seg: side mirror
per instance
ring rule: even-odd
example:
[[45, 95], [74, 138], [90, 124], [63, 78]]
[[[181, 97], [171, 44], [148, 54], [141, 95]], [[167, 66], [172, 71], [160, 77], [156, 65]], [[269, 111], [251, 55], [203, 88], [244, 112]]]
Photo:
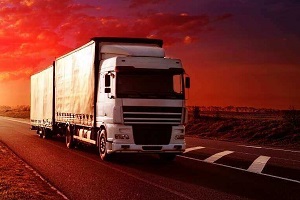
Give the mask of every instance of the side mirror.
[[111, 88], [105, 88], [104, 92], [107, 93], [111, 93]]
[[190, 88], [190, 77], [186, 77], [185, 80], [185, 86], [186, 88]]

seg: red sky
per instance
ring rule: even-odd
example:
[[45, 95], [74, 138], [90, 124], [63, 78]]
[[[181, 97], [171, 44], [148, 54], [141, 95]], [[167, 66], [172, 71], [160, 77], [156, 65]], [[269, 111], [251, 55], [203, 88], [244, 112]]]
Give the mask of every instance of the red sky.
[[245, 106], [286, 109], [290, 106], [300, 109], [300, 49], [300, 29], [298, 25], [300, 18], [298, 13], [300, 4], [293, 0], [280, 1], [276, 0], [202, 0], [106, 0], [0, 0], [0, 105], [28, 105], [30, 101], [30, 75], [50, 65], [54, 59], [72, 49], [89, 41], [92, 36], [149, 37], [164, 39], [167, 57], [180, 58], [192, 80], [188, 105]]

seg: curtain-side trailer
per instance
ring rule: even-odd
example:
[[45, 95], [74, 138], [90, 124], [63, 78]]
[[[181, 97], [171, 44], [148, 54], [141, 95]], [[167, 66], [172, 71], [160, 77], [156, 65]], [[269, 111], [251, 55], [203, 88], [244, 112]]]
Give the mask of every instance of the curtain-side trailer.
[[179, 59], [166, 59], [162, 40], [142, 38], [126, 38], [94, 37], [88, 43], [56, 59], [51, 66], [44, 70], [31, 76], [31, 126], [41, 137], [45, 138], [60, 134], [65, 136], [67, 148], [71, 148], [80, 143], [85, 143], [97, 146], [102, 159], [106, 160], [114, 153], [158, 153], [162, 159], [173, 160], [177, 154], [181, 154], [185, 149], [185, 142], [184, 138], [185, 130], [184, 125], [187, 119], [187, 111], [185, 107], [185, 88], [189, 88], [190, 81], [185, 72]]

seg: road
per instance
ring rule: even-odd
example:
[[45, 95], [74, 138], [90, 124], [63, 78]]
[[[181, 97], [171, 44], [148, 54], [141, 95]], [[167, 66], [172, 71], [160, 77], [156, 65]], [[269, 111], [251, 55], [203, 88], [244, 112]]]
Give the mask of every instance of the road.
[[84, 147], [80, 149], [67, 149], [61, 139], [57, 138], [47, 140], [39, 138], [30, 128], [27, 121], [13, 121], [8, 118], [0, 117], [0, 139], [20, 157], [47, 180], [51, 184], [59, 190], [69, 199], [201, 199], [300, 199], [300, 151], [284, 149], [277, 149], [220, 141], [208, 140], [187, 137], [187, 151], [182, 156], [178, 156], [174, 162], [168, 163], [160, 161], [156, 155], [132, 155], [124, 154], [117, 156], [112, 162], [102, 162], [93, 148]]

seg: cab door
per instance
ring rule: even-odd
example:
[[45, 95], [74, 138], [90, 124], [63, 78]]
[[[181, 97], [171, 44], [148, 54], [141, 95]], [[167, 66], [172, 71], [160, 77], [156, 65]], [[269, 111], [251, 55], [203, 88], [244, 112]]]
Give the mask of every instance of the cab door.
[[113, 111], [115, 103], [115, 96], [116, 98], [115, 91], [115, 85], [116, 75], [114, 71], [103, 71], [105, 72], [100, 72], [99, 77], [98, 93], [96, 113], [97, 115], [97, 127], [104, 123], [113, 123]]

